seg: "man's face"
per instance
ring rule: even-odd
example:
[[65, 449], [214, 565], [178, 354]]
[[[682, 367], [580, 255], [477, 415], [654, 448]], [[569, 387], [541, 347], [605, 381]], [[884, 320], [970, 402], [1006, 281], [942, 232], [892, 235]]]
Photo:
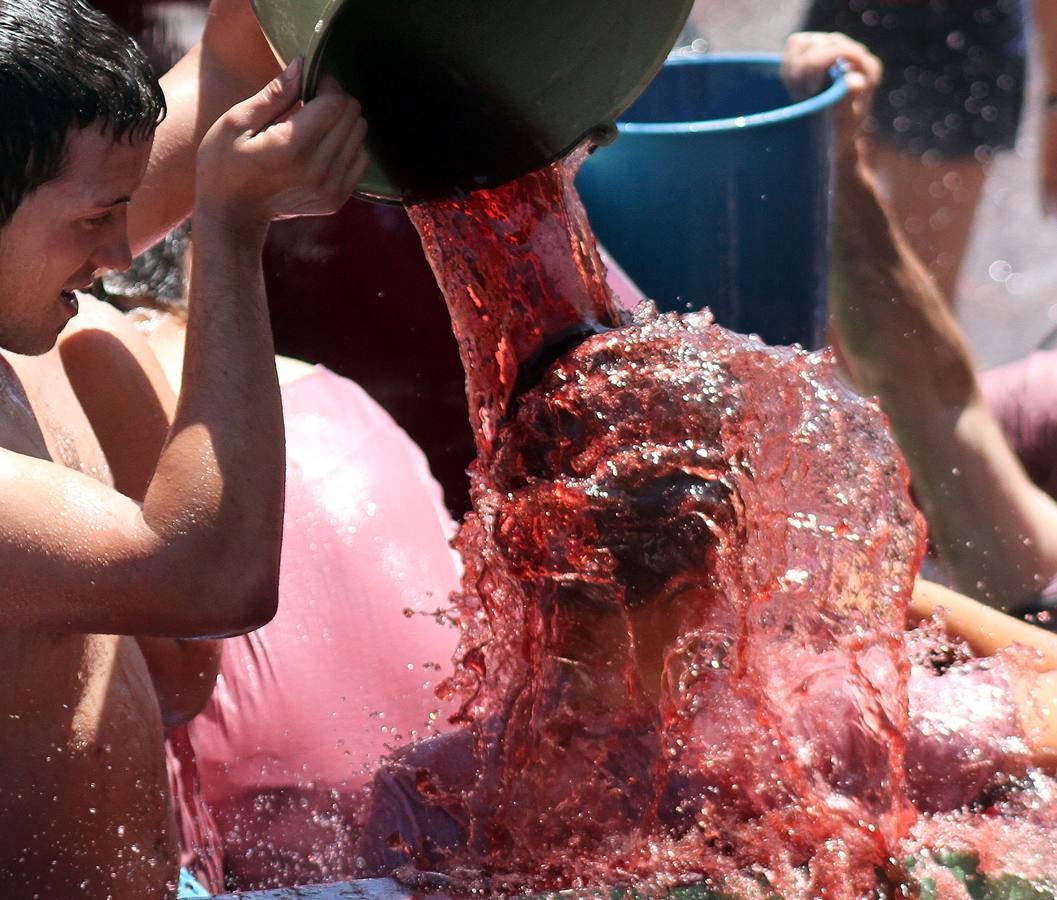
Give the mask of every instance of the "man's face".
[[72, 292], [90, 285], [100, 270], [127, 268], [131, 260], [127, 230], [127, 205], [143, 178], [153, 139], [117, 143], [94, 127], [69, 132], [66, 163], [59, 176], [26, 196], [7, 225], [0, 229], [0, 348], [26, 355], [42, 354], [52, 348], [60, 332], [76, 313], [77, 305]]

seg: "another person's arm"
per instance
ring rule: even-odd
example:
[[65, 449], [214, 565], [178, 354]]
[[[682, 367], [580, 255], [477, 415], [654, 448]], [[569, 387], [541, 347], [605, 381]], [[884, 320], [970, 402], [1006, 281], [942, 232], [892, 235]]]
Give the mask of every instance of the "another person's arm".
[[168, 728], [189, 722], [204, 708], [212, 694], [220, 667], [223, 641], [217, 640], [190, 640], [138, 637], [137, 641], [148, 668], [158, 701], [163, 723]]
[[1036, 30], [1039, 36], [1039, 57], [1042, 64], [1045, 89], [1043, 114], [1041, 151], [1039, 155], [1041, 204], [1044, 212], [1050, 216], [1057, 216], [1057, 5], [1046, 0], [1037, 0], [1032, 4]]
[[195, 212], [195, 256], [183, 383], [174, 421], [142, 505], [77, 472], [8, 451], [0, 451], [0, 488], [6, 500], [0, 515], [0, 567], [3, 571], [6, 626], [179, 638], [226, 635], [259, 626], [274, 615], [282, 521], [284, 458], [282, 418], [260, 259], [269, 221], [280, 216], [333, 212], [349, 196], [365, 169], [364, 126], [357, 104], [329, 82], [314, 101], [297, 110], [299, 65], [256, 96], [227, 112], [207, 134], [199, 154]]
[[923, 579], [917, 579], [909, 609], [910, 618], [917, 621], [929, 619], [941, 610], [946, 631], [966, 642], [974, 655], [984, 658], [1016, 644], [1031, 648], [1037, 655], [1036, 660], [1040, 671], [1057, 671], [1057, 635], [1039, 627], [1018, 619], [957, 592]]
[[787, 48], [786, 71], [791, 84], [808, 84], [840, 57], [851, 66], [850, 97], [843, 110], [837, 152], [830, 297], [832, 332], [839, 356], [862, 393], [878, 396], [911, 470], [915, 492], [929, 522], [931, 538], [965, 592], [993, 603], [1014, 603], [1033, 596], [1057, 571], [1057, 506], [1031, 483], [982, 399], [969, 351], [957, 324], [923, 264], [914, 255], [882, 199], [859, 145], [858, 131], [869, 95], [880, 77], [877, 61], [860, 45], [841, 35], [794, 35]]
[[168, 109], [166, 118], [159, 127], [145, 179], [129, 208], [130, 241], [134, 255], [148, 248], [188, 215], [193, 201], [196, 152], [205, 134], [220, 115], [237, 103], [253, 95], [278, 73], [279, 66], [253, 14], [249, 0], [212, 0], [201, 40], [161, 78]]
[[1011, 669], [1014, 674], [1012, 686], [1019, 723], [1029, 748], [1033, 764], [1050, 769], [1057, 767], [1057, 635], [986, 606], [970, 598], [921, 579], [916, 582], [909, 612], [912, 619], [927, 619], [940, 612], [947, 632], [965, 642], [976, 657], [987, 657], [1018, 645], [1033, 652], [1021, 658], [1022, 664]]

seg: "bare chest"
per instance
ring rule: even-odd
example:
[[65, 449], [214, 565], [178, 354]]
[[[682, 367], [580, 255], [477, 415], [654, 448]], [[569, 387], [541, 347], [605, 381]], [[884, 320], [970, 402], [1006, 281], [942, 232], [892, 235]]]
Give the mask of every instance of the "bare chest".
[[40, 357], [22, 357], [11, 354], [0, 355], [0, 446], [19, 453], [51, 461], [86, 474], [108, 485], [112, 484], [112, 477], [103, 452], [68, 380], [57, 352], [53, 351]]

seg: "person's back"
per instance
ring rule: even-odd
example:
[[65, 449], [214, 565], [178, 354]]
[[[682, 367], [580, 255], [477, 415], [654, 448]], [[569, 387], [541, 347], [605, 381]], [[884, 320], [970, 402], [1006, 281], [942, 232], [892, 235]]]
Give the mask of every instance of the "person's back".
[[448, 594], [458, 586], [457, 564], [447, 541], [450, 521], [422, 452], [377, 404], [354, 383], [318, 366], [283, 386], [288, 465], [279, 612], [272, 622], [251, 634], [225, 641], [217, 687], [204, 710], [187, 726], [198, 761], [202, 792], [222, 835], [226, 868], [239, 889], [247, 890], [335, 880], [355, 876], [354, 846], [363, 788], [387, 750], [444, 726], [451, 710], [433, 694], [455, 649], [456, 631], [435, 621], [431, 613], [449, 606]]
[[[422, 450], [358, 384], [321, 367], [280, 356], [276, 358], [283, 400], [287, 461], [286, 493], [278, 614], [262, 629], [224, 641], [216, 688], [199, 716], [168, 735], [187, 864], [202, 883], [220, 891], [225, 873], [230, 888], [257, 890], [355, 877], [358, 870], [353, 852], [363, 791], [380, 759], [396, 746], [446, 727], [450, 710], [434, 693], [455, 649], [457, 630], [435, 620], [458, 585], [458, 561], [448, 541], [454, 526]], [[182, 253], [178, 242], [169, 250], [158, 246], [137, 267], [145, 278], [106, 277], [125, 304], [167, 308], [167, 312], [140, 312], [132, 315], [175, 390], [180, 385], [186, 312], [171, 249]]]

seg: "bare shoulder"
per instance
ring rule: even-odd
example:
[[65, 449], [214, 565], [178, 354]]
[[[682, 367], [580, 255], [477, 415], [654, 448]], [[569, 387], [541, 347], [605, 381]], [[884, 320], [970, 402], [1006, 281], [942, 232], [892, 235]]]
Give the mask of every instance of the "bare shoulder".
[[115, 485], [121, 492], [135, 499], [142, 499], [165, 441], [177, 402], [159, 362], [146, 338], [125, 314], [95, 298], [83, 297], [79, 314], [61, 338], [58, 347], [64, 369], [81, 407], [91, 424], [114, 475]]
[[59, 338], [58, 347], [68, 377], [80, 397], [86, 381], [96, 389], [112, 379], [127, 385], [127, 379], [142, 379], [150, 385], [154, 393], [162, 397], [168, 393], [164, 376], [148, 341], [128, 316], [107, 303], [90, 296], [81, 295], [79, 312]]
[[60, 336], [58, 344], [61, 350], [72, 341], [76, 342], [86, 335], [95, 332], [102, 332], [111, 335], [130, 351], [149, 350], [149, 344], [129, 316], [108, 303], [89, 295], [79, 294], [79, 311]]

